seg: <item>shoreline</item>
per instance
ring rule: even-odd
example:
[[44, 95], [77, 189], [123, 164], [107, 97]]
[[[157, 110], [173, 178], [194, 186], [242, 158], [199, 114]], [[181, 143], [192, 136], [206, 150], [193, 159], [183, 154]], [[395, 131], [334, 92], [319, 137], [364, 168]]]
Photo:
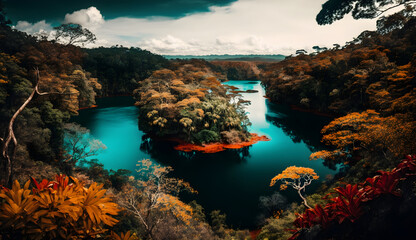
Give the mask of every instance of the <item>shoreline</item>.
[[260, 141], [268, 141], [272, 140], [270, 139], [264, 135], [260, 136], [259, 135], [255, 133], [251, 133], [251, 137], [250, 141], [231, 144], [219, 143], [212, 143], [206, 144], [201, 146], [196, 144], [186, 143], [182, 141], [175, 141], [179, 143], [179, 145], [175, 146], [174, 149], [177, 150], [185, 152], [198, 151], [204, 153], [215, 153], [227, 150], [228, 149], [238, 149], [250, 146]]
[[91, 106], [79, 108], [77, 111], [83, 110], [87, 109], [96, 108], [99, 106], [97, 105], [91, 105]]
[[289, 107], [291, 109], [295, 111], [310, 113], [315, 115], [320, 116], [332, 118], [336, 118], [340, 116], [336, 114], [327, 113], [316, 110], [304, 108], [293, 104], [289, 104], [277, 103], [271, 100], [271, 98], [266, 95], [262, 96], [269, 101], [271, 103], [285, 105]]

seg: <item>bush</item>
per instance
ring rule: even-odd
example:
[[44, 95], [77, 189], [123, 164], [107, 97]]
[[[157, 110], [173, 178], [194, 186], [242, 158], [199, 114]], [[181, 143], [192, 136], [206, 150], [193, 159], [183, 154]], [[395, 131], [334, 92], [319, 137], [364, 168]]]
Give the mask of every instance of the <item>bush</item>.
[[221, 136], [224, 143], [230, 144], [242, 142], [248, 140], [248, 137], [246, 136], [244, 132], [233, 130], [229, 130], [231, 131], [225, 131], [221, 132]]
[[193, 136], [194, 138], [194, 142], [197, 143], [201, 144], [213, 142], [219, 142], [220, 140], [220, 136], [216, 132], [204, 129]]

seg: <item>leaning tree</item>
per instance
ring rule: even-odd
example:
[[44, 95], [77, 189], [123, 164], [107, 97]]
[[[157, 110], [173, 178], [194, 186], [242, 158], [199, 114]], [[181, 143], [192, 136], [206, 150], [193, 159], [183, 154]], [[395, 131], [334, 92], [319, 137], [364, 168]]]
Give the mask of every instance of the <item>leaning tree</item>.
[[35, 83], [33, 89], [30, 94], [27, 98], [17, 110], [13, 115], [9, 121], [8, 126], [5, 133], [5, 137], [3, 138], [0, 137], [0, 148], [1, 152], [0, 157], [0, 185], [6, 186], [10, 186], [12, 182], [13, 162], [15, 158], [16, 151], [18, 143], [14, 130], [14, 124], [17, 118], [36, 95], [41, 96], [51, 94], [55, 94], [70, 95], [75, 94], [67, 89], [69, 88], [62, 89], [61, 91], [49, 91], [45, 92], [40, 90], [40, 76], [39, 71], [36, 67], [35, 72]]

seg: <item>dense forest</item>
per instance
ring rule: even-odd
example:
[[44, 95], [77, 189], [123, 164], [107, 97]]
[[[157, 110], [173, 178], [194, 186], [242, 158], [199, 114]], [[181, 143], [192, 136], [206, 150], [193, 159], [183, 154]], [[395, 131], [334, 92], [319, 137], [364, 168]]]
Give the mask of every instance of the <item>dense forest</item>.
[[[68, 123], [70, 116], [78, 114], [78, 109], [93, 106], [97, 96], [133, 94], [134, 89], [149, 82], [153, 79], [163, 81], [155, 76], [165, 71], [178, 74], [185, 83], [177, 88], [185, 94], [182, 98], [183, 108], [189, 110], [188, 118], [199, 112], [192, 102], [206, 94], [211, 96], [210, 101], [219, 101], [229, 108], [244, 119], [244, 114], [228, 102], [226, 91], [211, 73], [208, 78], [196, 67], [180, 73], [182, 64], [186, 69], [186, 63], [170, 63], [162, 57], [140, 49], [119, 47], [90, 49], [84, 49], [72, 45], [37, 38], [11, 28], [6, 17], [2, 14], [0, 27], [1, 73], [0, 77], [1, 151], [1, 190], [0, 239], [136, 239], [140, 238], [157, 239], [246, 239], [249, 231], [234, 230], [227, 227], [224, 214], [217, 210], [205, 215], [204, 209], [195, 202], [185, 203], [178, 198], [178, 194], [183, 191], [196, 192], [183, 180], [169, 177], [172, 168], [160, 166], [145, 160], [139, 163], [139, 180], [129, 177], [131, 173], [126, 170], [107, 170], [96, 160], [86, 160], [106, 147], [98, 140], [87, 136], [89, 130], [72, 123]], [[200, 81], [216, 93], [207, 94], [208, 89], [198, 88]], [[206, 67], [207, 62], [199, 59], [193, 65]], [[213, 132], [216, 138], [218, 132], [229, 128], [218, 125], [219, 129]], [[173, 70], [152, 71], [167, 66]], [[239, 121], [235, 121], [237, 129], [244, 130]], [[236, 136], [247, 137], [247, 132], [242, 131]]]
[[[211, 239], [405, 239], [412, 235], [412, 225], [416, 218], [415, 160], [416, 145], [413, 139], [416, 134], [416, 18], [410, 1], [347, 1], [327, 0], [317, 18], [318, 24], [330, 24], [351, 12], [354, 18], [375, 18], [380, 12], [380, 7], [395, 3], [405, 8], [389, 16], [382, 16], [377, 22], [377, 32], [365, 31], [344, 46], [336, 45], [331, 49], [307, 55], [302, 51], [278, 63], [238, 62], [191, 60], [169, 60], [140, 48], [117, 47], [86, 49], [56, 40], [48, 40], [23, 33], [12, 28], [0, 1], [0, 139], [1, 143], [0, 170], [0, 239]], [[335, 178], [327, 179], [314, 194], [304, 195], [307, 186], [319, 178], [313, 169], [301, 167], [289, 167], [271, 179], [270, 186], [280, 185], [280, 190], [294, 188], [302, 201], [277, 208], [258, 231], [240, 230], [233, 229], [226, 224], [226, 215], [217, 210], [208, 213], [196, 202], [183, 202], [181, 193], [197, 194], [190, 184], [169, 174], [175, 169], [157, 164], [149, 160], [139, 160], [137, 178], [126, 170], [108, 170], [96, 159], [90, 160], [106, 146], [88, 134], [89, 130], [69, 121], [70, 117], [78, 114], [79, 109], [94, 106], [96, 98], [115, 95], [133, 95], [139, 108], [139, 128], [154, 138], [169, 138], [173, 136], [183, 141], [202, 145], [213, 142], [235, 143], [249, 140], [251, 136], [247, 129], [250, 124], [243, 107], [247, 102], [239, 101], [239, 90], [220, 84], [228, 79], [262, 79], [268, 99], [272, 102], [289, 105], [299, 110], [332, 115], [332, 121], [321, 130], [322, 141], [328, 148], [310, 155], [311, 160], [324, 159], [326, 165], [333, 167], [338, 163], [339, 171]]]
[[138, 86], [138, 82], [143, 80], [149, 77], [153, 71], [168, 66], [168, 61], [161, 56], [153, 54], [150, 52], [137, 48], [115, 47], [107, 48], [99, 47], [101, 48], [87, 49], [83, 49], [87, 56], [83, 59], [83, 67], [95, 77], [99, 79], [102, 87], [98, 92], [99, 96], [124, 95], [130, 95]]
[[[283, 212], [278, 219], [271, 219], [263, 228], [259, 237], [280, 238], [290, 237], [291, 233], [282, 234], [284, 229], [294, 229], [290, 226], [293, 221], [296, 227], [293, 231], [292, 239], [379, 239], [406, 238], [410, 234], [407, 223], [414, 221], [416, 209], [411, 205], [415, 203], [413, 172], [415, 161], [410, 155], [416, 151], [413, 139], [416, 134], [415, 95], [416, 84], [415, 71], [415, 42], [416, 37], [415, 24], [416, 18], [412, 16], [414, 9], [411, 5], [407, 5], [404, 9], [386, 17], [381, 17], [377, 22], [377, 32], [366, 31], [342, 47], [335, 43], [333, 49], [307, 55], [303, 51], [281, 62], [269, 65], [262, 74], [262, 82], [267, 91], [267, 97], [274, 102], [286, 104], [301, 110], [332, 115], [336, 118], [322, 129], [322, 141], [329, 149], [313, 153], [309, 159], [325, 159], [327, 166], [333, 166], [337, 163], [342, 163], [342, 169], [336, 179], [324, 184], [317, 193], [306, 198], [317, 205], [296, 216], [293, 212], [299, 212], [299, 206], [293, 206]], [[317, 18], [322, 24], [329, 24], [340, 18], [334, 8], [340, 7], [344, 11], [352, 11], [345, 5], [345, 9], [329, 0]], [[364, 7], [360, 5], [362, 1], [350, 1], [357, 4], [355, 9], [365, 12]], [[328, 193], [330, 197], [320, 199]], [[360, 14], [356, 18], [364, 18]]]

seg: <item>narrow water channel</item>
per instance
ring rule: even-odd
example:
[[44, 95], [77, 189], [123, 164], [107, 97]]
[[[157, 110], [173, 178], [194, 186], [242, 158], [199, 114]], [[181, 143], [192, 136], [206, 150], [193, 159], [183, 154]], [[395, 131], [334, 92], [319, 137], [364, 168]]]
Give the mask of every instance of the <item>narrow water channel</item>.
[[[320, 130], [331, 119], [302, 112], [294, 111], [285, 106], [273, 104], [263, 97], [265, 93], [259, 81], [230, 81], [225, 84], [236, 86], [242, 90], [257, 90], [257, 93], [243, 93], [243, 98], [252, 102], [246, 109], [252, 124], [249, 131], [267, 136], [272, 140], [267, 142], [260, 142], [252, 146], [238, 150], [227, 150], [223, 152], [213, 154], [193, 153], [184, 153], [173, 150], [174, 143], [162, 142], [142, 142], [142, 137], [144, 133], [139, 130], [137, 122], [138, 110], [133, 104], [133, 99], [129, 97], [119, 97], [98, 99], [98, 108], [82, 110], [79, 115], [72, 120], [91, 130], [91, 134], [102, 141], [108, 148], [96, 157], [108, 169], [127, 169], [135, 172], [137, 161], [146, 158], [174, 168], [173, 175], [189, 182], [200, 194], [193, 196], [185, 196], [186, 200], [194, 199], [206, 209], [206, 213], [218, 209], [227, 214], [227, 222], [234, 227], [245, 228], [255, 228], [260, 222], [263, 210], [259, 203], [259, 197], [264, 196], [269, 196], [278, 191], [278, 187], [269, 187], [270, 179], [287, 167], [293, 165], [313, 168], [321, 178], [307, 189], [306, 194], [311, 194], [329, 174], [335, 174], [335, 171], [324, 166], [322, 161], [311, 161], [307, 159], [314, 150], [321, 149], [320, 140]], [[281, 192], [290, 202], [295, 201], [301, 203], [294, 190], [289, 189]]]

